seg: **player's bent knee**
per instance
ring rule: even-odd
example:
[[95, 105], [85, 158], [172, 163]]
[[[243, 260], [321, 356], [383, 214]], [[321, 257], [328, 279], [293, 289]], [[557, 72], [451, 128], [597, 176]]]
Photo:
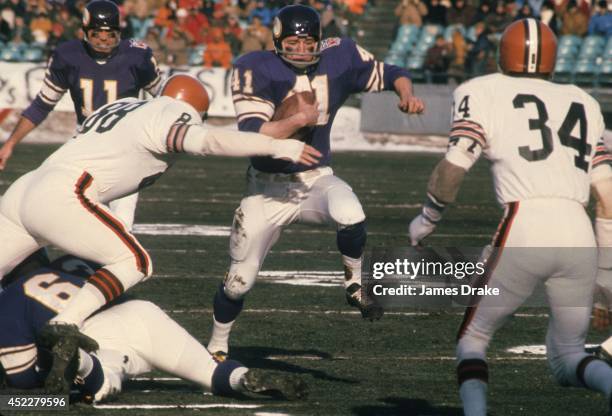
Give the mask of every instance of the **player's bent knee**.
[[340, 252], [344, 255], [353, 258], [360, 258], [363, 252], [367, 238], [367, 233], [365, 223], [363, 220], [362, 222], [348, 226], [340, 227], [337, 233], [337, 245]]
[[582, 366], [586, 367], [585, 358], [592, 358], [584, 352], [561, 355], [555, 354], [547, 354], [548, 365], [557, 383], [562, 386], [583, 386], [584, 383], [580, 375]]
[[458, 360], [473, 359], [478, 359], [485, 360], [488, 341], [484, 339], [472, 336], [470, 334], [466, 334], [460, 338], [457, 344], [456, 349], [456, 355]]
[[247, 256], [252, 245], [258, 238], [265, 229], [267, 223], [264, 214], [261, 200], [256, 196], [252, 196], [243, 199], [239, 208], [235, 210], [231, 231], [229, 249], [232, 259], [239, 261], [243, 261]]
[[111, 259], [101, 259], [97, 262], [105, 265], [109, 268], [115, 268], [124, 273], [135, 272], [139, 274], [141, 280], [145, 280], [153, 275], [153, 265], [150, 255], [141, 247], [132, 246], [129, 250], [125, 249], [118, 255]]
[[[146, 268], [140, 267], [134, 261], [133, 257], [117, 263], [107, 265], [97, 271], [95, 275], [105, 276], [106, 280], [116, 281], [120, 283], [113, 286], [119, 286], [122, 292], [147, 279], [152, 275], [153, 270], [150, 261]], [[97, 280], [102, 280], [98, 276]]]
[[238, 300], [247, 294], [253, 286], [258, 272], [259, 272], [259, 264], [233, 262], [224, 281], [225, 293], [227, 297], [233, 300]]
[[330, 206], [330, 215], [334, 222], [336, 222], [341, 228], [353, 225], [364, 222], [366, 217], [362, 207], [357, 201], [356, 203], [346, 204], [336, 204]]

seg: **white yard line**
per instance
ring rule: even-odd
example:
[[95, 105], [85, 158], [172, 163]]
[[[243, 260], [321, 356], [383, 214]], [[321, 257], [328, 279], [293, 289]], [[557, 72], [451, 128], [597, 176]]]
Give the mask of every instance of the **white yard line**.
[[[231, 226], [192, 224], [184, 224], [172, 223], [168, 224], [154, 223], [138, 223], [134, 225], [134, 234], [141, 235], [189, 236], [224, 237], [230, 236]], [[295, 234], [335, 234], [335, 230], [323, 228], [316, 228], [300, 229], [291, 228], [284, 230], [284, 233]], [[470, 234], [466, 233], [460, 234], [454, 234], [436, 234], [432, 237], [441, 238], [459, 239], [468, 238], [485, 238], [490, 239], [492, 234]], [[391, 235], [391, 233], [381, 232], [369, 232], [370, 235]], [[405, 244], [408, 245], [408, 240]]]
[[136, 404], [132, 405], [128, 404], [108, 404], [94, 405], [95, 409], [114, 410], [139, 409], [145, 409], [149, 410], [158, 409], [209, 409], [220, 408], [243, 409], [254, 409], [262, 407], [262, 405], [246, 404], [230, 404], [216, 403], [214, 404], [167, 404], [169, 405], [161, 404]]
[[[256, 314], [261, 313], [299, 314], [308, 315], [330, 315], [334, 314], [341, 315], [359, 315], [360, 311], [344, 310], [297, 310], [287, 309], [265, 308], [249, 308], [243, 310], [243, 312]], [[410, 312], [403, 312], [385, 311], [385, 315], [390, 316], [420, 316], [443, 315], [463, 316], [465, 311], [461, 310], [453, 313], [439, 312], [424, 312], [420, 311]], [[190, 308], [188, 309], [165, 309], [165, 312], [177, 314], [206, 314], [214, 312], [212, 308]], [[548, 318], [548, 314], [544, 313], [518, 313], [513, 315], [516, 318]]]
[[[366, 361], [413, 361], [417, 362], [428, 361], [455, 361], [457, 357], [451, 356], [390, 356], [386, 357], [382, 356], [372, 357], [358, 357], [359, 362]], [[312, 361], [335, 360], [350, 360], [355, 358], [344, 356], [340, 356], [322, 357], [306, 355], [274, 355], [265, 357], [271, 360], [287, 361], [296, 360]], [[503, 362], [504, 361], [522, 361], [543, 360], [547, 357], [540, 355], [518, 355], [514, 356], [497, 356], [487, 357], [487, 361]]]

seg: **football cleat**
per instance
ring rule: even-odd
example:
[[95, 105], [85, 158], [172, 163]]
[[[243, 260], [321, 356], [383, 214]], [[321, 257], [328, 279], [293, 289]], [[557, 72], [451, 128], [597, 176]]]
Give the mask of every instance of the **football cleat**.
[[47, 323], [39, 332], [37, 341], [40, 346], [45, 347], [51, 350], [53, 358], [52, 366], [46, 379], [44, 387], [46, 392], [52, 394], [68, 394], [72, 383], [75, 378], [78, 367], [78, 349], [81, 348], [89, 353], [99, 348], [97, 342], [79, 331], [77, 326], [73, 324], [57, 323]]
[[612, 337], [609, 337], [600, 345], [596, 347], [591, 351], [586, 351], [593, 354], [597, 358], [607, 363], [612, 366]]
[[229, 356], [227, 352], [223, 351], [217, 351], [215, 352], [211, 352], [211, 355], [214, 361], [218, 363], [224, 362], [224, 361], [228, 360]]
[[597, 346], [592, 350], [592, 354], [597, 358], [607, 363], [612, 366], [612, 355], [611, 355], [601, 346]]
[[346, 288], [346, 297], [347, 301], [350, 306], [358, 308], [363, 318], [371, 321], [378, 320], [384, 315], [384, 309], [377, 303], [375, 299], [368, 296], [364, 296], [364, 292], [361, 285], [357, 283], [352, 284]]
[[0, 390], [3, 390], [7, 388], [7, 383], [6, 372], [1, 362], [0, 363]]
[[244, 376], [243, 381], [243, 385], [246, 391], [253, 393], [272, 395], [279, 395], [288, 400], [306, 399], [308, 392], [306, 383], [296, 375], [259, 369], [249, 369]]

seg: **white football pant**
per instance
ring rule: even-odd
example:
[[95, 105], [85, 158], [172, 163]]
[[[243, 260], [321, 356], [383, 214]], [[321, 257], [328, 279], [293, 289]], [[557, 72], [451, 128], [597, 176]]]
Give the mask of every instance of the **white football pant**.
[[496, 259], [489, 259], [489, 263], [496, 263], [487, 286], [500, 289], [500, 296], [484, 296], [477, 305], [467, 310], [459, 335], [457, 350], [457, 361], [468, 359], [485, 359], [487, 347], [493, 335], [525, 300], [531, 295], [536, 286], [543, 281], [550, 310], [550, 317], [546, 339], [548, 363], [557, 381], [562, 385], [581, 385], [576, 370], [578, 363], [588, 355], [583, 350], [589, 324], [597, 265], [597, 250], [591, 222], [583, 207], [578, 202], [562, 199], [532, 199], [509, 204], [505, 216], [494, 239], [495, 245], [503, 247]]
[[225, 293], [232, 299], [242, 298], [251, 288], [267, 254], [278, 239], [283, 228], [295, 222], [319, 224], [332, 223], [340, 227], [356, 224], [365, 220], [365, 214], [357, 197], [347, 183], [334, 175], [331, 167], [323, 167], [291, 175], [262, 173], [250, 167], [248, 175], [248, 196], [243, 199], [235, 213], [230, 240], [231, 265], [225, 281]]
[[125, 224], [127, 230], [131, 232], [133, 228], [134, 222], [135, 212], [137, 207], [138, 197], [138, 192], [118, 199], [114, 200], [109, 203], [109, 207], [112, 213]]
[[64, 168], [41, 169], [28, 173], [16, 181], [8, 190], [0, 202], [0, 276], [3, 276], [29, 255], [41, 247], [51, 244], [68, 253], [104, 265], [103, 269], [90, 278], [89, 283], [93, 284], [107, 302], [120, 295], [125, 290], [152, 275], [151, 259], [137, 240], [115, 216], [99, 201], [95, 180], [85, 172], [68, 166]]
[[[104, 372], [105, 379], [103, 396], [121, 391], [121, 381], [157, 369], [195, 383], [207, 390], [211, 390], [212, 376], [217, 364], [205, 348], [183, 328], [158, 307], [151, 302], [139, 300], [131, 300], [103, 311], [86, 320], [80, 330], [98, 342], [100, 349], [96, 353]], [[96, 395], [97, 400], [103, 398]]]

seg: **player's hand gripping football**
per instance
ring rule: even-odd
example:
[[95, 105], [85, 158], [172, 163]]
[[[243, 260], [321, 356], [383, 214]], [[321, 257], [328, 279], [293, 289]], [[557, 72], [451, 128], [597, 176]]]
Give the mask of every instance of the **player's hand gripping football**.
[[422, 240], [429, 235], [435, 230], [436, 225], [428, 220], [421, 214], [420, 214], [412, 220], [409, 226], [409, 234], [412, 246], [419, 245]]
[[406, 95], [404, 96], [400, 96], [400, 100], [398, 104], [398, 107], [402, 112], [410, 114], [421, 114], [424, 112], [425, 108], [424, 102], [419, 98], [413, 95]]
[[319, 114], [318, 107], [319, 105], [315, 98], [311, 104], [304, 98], [303, 94], [296, 94], [297, 101], [298, 105], [298, 113], [301, 117], [301, 121], [302, 127], [309, 126], [315, 126], [318, 120]]

